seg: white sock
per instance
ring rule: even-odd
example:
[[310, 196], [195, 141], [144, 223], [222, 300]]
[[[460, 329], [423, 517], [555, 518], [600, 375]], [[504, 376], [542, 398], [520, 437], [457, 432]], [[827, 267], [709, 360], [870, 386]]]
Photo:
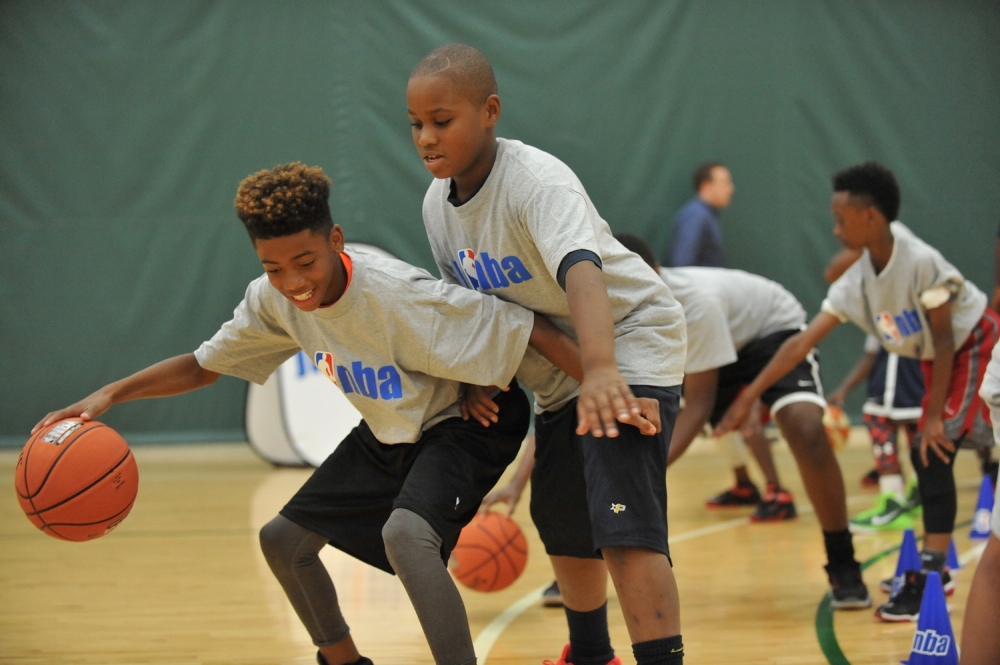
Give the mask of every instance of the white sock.
[[903, 476], [900, 474], [884, 474], [879, 477], [879, 485], [881, 494], [891, 492], [900, 504], [905, 503], [905, 492]]

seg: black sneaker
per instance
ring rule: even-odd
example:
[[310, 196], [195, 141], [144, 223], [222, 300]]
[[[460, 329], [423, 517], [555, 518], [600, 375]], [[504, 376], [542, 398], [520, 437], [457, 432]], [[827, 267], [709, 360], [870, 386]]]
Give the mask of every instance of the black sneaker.
[[738, 484], [727, 490], [707, 500], [705, 505], [709, 508], [719, 508], [738, 507], [756, 505], [761, 502], [761, 496], [758, 489], [753, 483], [748, 484]]
[[830, 565], [825, 566], [831, 588], [830, 593], [830, 606], [834, 609], [865, 609], [871, 606], [871, 598], [861, 575], [860, 565], [856, 563], [835, 568]]
[[795, 518], [797, 514], [792, 493], [769, 483], [761, 502], [749, 519], [753, 522], [768, 522], [789, 520]]
[[888, 602], [879, 606], [875, 612], [876, 617], [885, 622], [917, 621], [919, 616], [920, 608], [927, 577], [922, 571], [911, 570], [906, 572], [903, 586]]
[[[362, 656], [359, 660], [350, 665], [373, 665], [372, 661], [366, 657]], [[317, 652], [316, 656], [318, 665], [329, 665], [328, 661], [324, 658], [321, 652]]]
[[[942, 584], [945, 595], [951, 595], [955, 592], [956, 585], [954, 580], [950, 574], [949, 569], [945, 568], [940, 574]], [[881, 591], [890, 594], [892, 593], [894, 578], [890, 577], [881, 581], [879, 586]]]
[[563, 599], [557, 581], [554, 581], [550, 586], [543, 591], [542, 598], [542, 605], [545, 607], [563, 607]]

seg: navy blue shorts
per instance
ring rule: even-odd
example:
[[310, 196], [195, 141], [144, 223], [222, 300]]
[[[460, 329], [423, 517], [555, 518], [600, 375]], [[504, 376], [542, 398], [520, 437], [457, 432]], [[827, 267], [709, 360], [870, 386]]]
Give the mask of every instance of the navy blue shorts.
[[536, 457], [532, 475], [531, 514], [548, 555], [601, 559], [600, 550], [605, 547], [640, 547], [670, 555], [667, 540], [667, 516], [666, 461], [671, 435], [679, 408], [679, 390], [650, 386], [630, 386], [635, 396], [659, 399], [662, 431], [654, 436], [643, 435], [633, 426], [620, 424], [618, 438], [596, 438], [589, 434], [577, 436], [576, 400], [557, 411], [536, 415]]
[[442, 539], [442, 560], [447, 561], [461, 531], [476, 514], [485, 495], [494, 487], [509, 464], [516, 458], [530, 424], [530, 406], [524, 392], [513, 383], [509, 391], [499, 393], [494, 399], [500, 408], [499, 421], [486, 428], [474, 419], [449, 418], [430, 428], [413, 444], [384, 444], [378, 441], [364, 420], [345, 438], [279, 513], [302, 527], [326, 537], [332, 546], [379, 569], [393, 573], [385, 552], [381, 529], [395, 508], [404, 508], [422, 516]]

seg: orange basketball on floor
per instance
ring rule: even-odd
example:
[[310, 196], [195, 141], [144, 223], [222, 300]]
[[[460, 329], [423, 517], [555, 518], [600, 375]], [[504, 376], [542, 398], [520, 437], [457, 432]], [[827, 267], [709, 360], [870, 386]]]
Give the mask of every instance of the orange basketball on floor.
[[134, 504], [138, 487], [138, 472], [135, 460], [125, 440], [113, 429], [99, 422], [74, 418], [60, 421], [35, 433], [23, 448], [15, 469], [15, 487], [20, 505], [30, 521], [49, 536], [70, 541], [84, 541], [101, 537], [117, 527], [128, 514]]
[[449, 569], [459, 582], [472, 589], [485, 592], [501, 590], [511, 585], [523, 572], [527, 558], [527, 543], [523, 534], [515, 522], [497, 512], [489, 512], [483, 517], [478, 516], [463, 529], [449, 561]]
[[840, 407], [830, 404], [827, 407], [823, 417], [823, 423], [832, 447], [835, 452], [840, 452], [847, 444], [850, 434], [851, 423], [847, 415]]

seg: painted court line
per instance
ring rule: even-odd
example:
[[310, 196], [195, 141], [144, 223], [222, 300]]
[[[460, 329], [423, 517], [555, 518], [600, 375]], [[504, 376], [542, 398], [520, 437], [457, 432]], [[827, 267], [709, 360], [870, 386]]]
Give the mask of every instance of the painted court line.
[[[491, 621], [476, 637], [474, 643], [474, 649], [479, 660], [485, 665], [490, 652], [495, 643], [510, 624], [525, 611], [540, 601], [543, 593], [550, 583], [546, 583], [523, 596], [508, 607]], [[749, 524], [749, 518], [743, 517], [697, 529], [668, 538], [668, 543], [673, 544], [709, 535], [744, 525]]]
[[[529, 592], [509, 606], [492, 620], [475, 638], [474, 648], [478, 658], [484, 665], [493, 646], [506, 629], [525, 611], [541, 600], [542, 593], [551, 583], [547, 583]], [[678, 543], [717, 533], [750, 523], [749, 518], [743, 517], [696, 529], [667, 538], [670, 544]], [[983, 547], [977, 547], [966, 552], [960, 559], [963, 565], [980, 555]], [[870, 501], [872, 497], [865, 495], [856, 495], [847, 498], [848, 504]], [[800, 516], [809, 514], [813, 512], [811, 504], [806, 504], [797, 512]]]

